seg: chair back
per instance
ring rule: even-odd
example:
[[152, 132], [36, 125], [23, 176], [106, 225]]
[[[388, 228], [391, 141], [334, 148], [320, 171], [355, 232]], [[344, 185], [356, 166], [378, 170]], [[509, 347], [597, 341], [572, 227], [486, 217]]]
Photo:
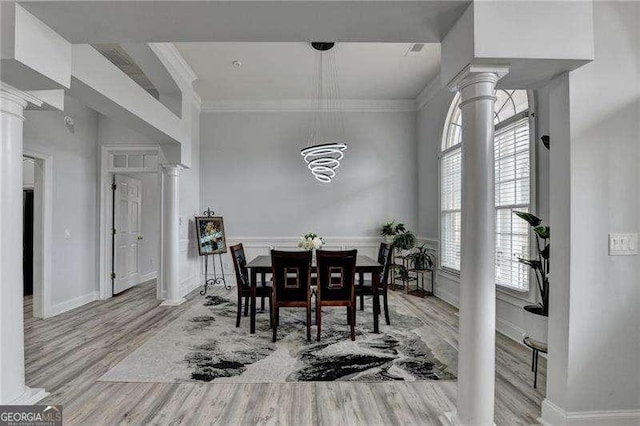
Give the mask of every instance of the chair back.
[[271, 250], [273, 284], [273, 288], [275, 299], [279, 302], [305, 302], [309, 299], [310, 292], [312, 261], [312, 251], [285, 251]]
[[316, 250], [318, 282], [317, 296], [320, 301], [350, 301], [355, 299], [355, 278], [357, 250], [339, 251], [334, 251]]
[[391, 244], [382, 242], [380, 244], [378, 256], [378, 263], [384, 265], [380, 278], [380, 286], [386, 286], [387, 284], [389, 275], [393, 259], [393, 245]]
[[230, 250], [234, 266], [236, 277], [237, 284], [239, 291], [243, 288], [250, 288], [250, 283], [248, 273], [246, 266], [247, 263], [245, 254], [242, 243], [238, 244], [230, 247]]

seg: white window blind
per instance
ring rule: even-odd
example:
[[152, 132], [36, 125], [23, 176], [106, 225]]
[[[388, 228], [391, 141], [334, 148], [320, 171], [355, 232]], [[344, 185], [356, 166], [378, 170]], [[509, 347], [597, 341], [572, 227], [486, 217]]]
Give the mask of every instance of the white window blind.
[[529, 249], [529, 236], [527, 224], [512, 213], [516, 211], [529, 211], [530, 197], [530, 152], [529, 125], [528, 118], [523, 118], [515, 123], [495, 131], [494, 147], [495, 151], [496, 235], [496, 284], [522, 291], [528, 291], [529, 268], [518, 261], [518, 257], [528, 257]]
[[441, 163], [441, 265], [446, 268], [452, 269], [458, 271], [460, 267], [461, 252], [460, 248], [461, 234], [461, 182], [462, 160], [462, 151], [460, 145], [458, 147], [442, 155]]

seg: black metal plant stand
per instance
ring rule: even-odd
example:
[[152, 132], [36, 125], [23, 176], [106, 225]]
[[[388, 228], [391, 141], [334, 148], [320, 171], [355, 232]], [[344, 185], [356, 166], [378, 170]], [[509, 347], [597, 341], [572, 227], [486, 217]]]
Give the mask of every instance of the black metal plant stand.
[[[222, 260], [222, 256], [219, 252], [217, 255], [219, 261], [220, 269], [220, 276], [217, 271], [215, 259], [216, 255], [205, 255], [205, 281], [203, 289], [200, 292], [201, 295], [206, 295], [207, 291], [209, 285], [213, 286], [222, 284], [226, 290], [230, 290], [231, 286], [227, 284], [224, 275], [224, 269]], [[210, 256], [212, 259], [213, 273], [213, 277], [209, 279], [209, 273], [208, 266]], [[214, 216], [215, 212], [208, 208], [203, 213], [205, 216], [210, 217]]]

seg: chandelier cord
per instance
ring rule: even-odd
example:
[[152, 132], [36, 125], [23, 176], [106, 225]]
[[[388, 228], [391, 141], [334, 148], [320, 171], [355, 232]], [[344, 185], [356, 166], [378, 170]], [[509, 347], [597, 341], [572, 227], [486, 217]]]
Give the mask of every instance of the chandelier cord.
[[301, 154], [315, 179], [323, 183], [330, 183], [336, 172], [344, 155], [343, 151], [347, 148], [345, 141], [344, 120], [342, 113], [341, 95], [338, 76], [335, 51], [331, 49], [334, 43], [311, 43], [316, 50], [316, 70], [314, 74], [315, 104], [315, 110], [312, 114], [308, 142], [310, 146], [301, 150]]

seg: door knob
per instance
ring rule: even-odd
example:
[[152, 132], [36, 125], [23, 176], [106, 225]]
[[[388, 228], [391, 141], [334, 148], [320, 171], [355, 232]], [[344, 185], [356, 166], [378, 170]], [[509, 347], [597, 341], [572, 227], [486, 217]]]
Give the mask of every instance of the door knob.
[[143, 236], [138, 236], [137, 239], [139, 240], [143, 240]]

